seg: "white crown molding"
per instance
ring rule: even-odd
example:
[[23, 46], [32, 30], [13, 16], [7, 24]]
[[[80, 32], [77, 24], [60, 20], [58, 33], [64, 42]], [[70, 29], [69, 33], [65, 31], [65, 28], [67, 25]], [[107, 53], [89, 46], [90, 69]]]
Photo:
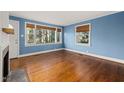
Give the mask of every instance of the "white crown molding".
[[17, 57], [23, 57], [35, 55], [46, 53], [51, 52], [62, 50], [64, 49], [62, 48], [58, 48], [60, 49], [56, 49], [43, 51], [31, 53], [20, 55]]
[[117, 63], [123, 63], [124, 65], [124, 60], [119, 59], [105, 56], [95, 54], [84, 52], [79, 51], [65, 48], [64, 50], [65, 50], [77, 53], [81, 54], [95, 57], [107, 60], [113, 61]]

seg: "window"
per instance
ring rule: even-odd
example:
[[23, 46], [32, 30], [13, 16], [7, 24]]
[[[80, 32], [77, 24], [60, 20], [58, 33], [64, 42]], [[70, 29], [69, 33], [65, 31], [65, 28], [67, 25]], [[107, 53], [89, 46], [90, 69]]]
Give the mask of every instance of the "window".
[[62, 39], [61, 34], [61, 29], [59, 28], [57, 28], [57, 35], [56, 36], [58, 44], [60, 41], [61, 43], [61, 37]]
[[34, 42], [34, 38], [35, 34], [34, 33], [35, 25], [31, 24], [27, 24], [26, 26], [26, 30], [27, 34], [26, 32], [27, 40], [28, 45], [29, 44], [33, 44]]
[[27, 36], [26, 41], [26, 45], [30, 46], [31, 45], [47, 44], [52, 44], [61, 43], [62, 38], [61, 34], [62, 36], [61, 32], [62, 34], [62, 29], [61, 28], [53, 27], [44, 26], [35, 24], [32, 24], [26, 23], [26, 31], [25, 29], [26, 33], [26, 38]]
[[90, 30], [90, 24], [82, 24], [84, 25], [76, 26], [76, 32], [75, 30], [76, 36], [76, 42], [77, 44], [86, 45], [90, 46], [90, 32], [91, 28]]

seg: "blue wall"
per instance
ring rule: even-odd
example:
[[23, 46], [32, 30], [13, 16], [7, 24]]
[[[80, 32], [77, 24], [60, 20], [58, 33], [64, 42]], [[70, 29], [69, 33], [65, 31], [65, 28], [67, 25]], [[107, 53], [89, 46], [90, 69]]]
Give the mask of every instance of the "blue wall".
[[[29, 53], [42, 51], [46, 50], [50, 50], [54, 49], [63, 48], [64, 47], [63, 43], [61, 44], [57, 44], [45, 45], [41, 45], [35, 46], [25, 47], [25, 22], [33, 22], [34, 23], [46, 25], [53, 26], [62, 27], [60, 26], [51, 24], [40, 22], [35, 21], [26, 19], [13, 16], [10, 16], [9, 19], [14, 20], [20, 21], [19, 22], [20, 24], [19, 31], [20, 29], [19, 34], [19, 43], [20, 41], [19, 46], [20, 50], [19, 51], [20, 54], [24, 54]], [[24, 35], [24, 37], [21, 37], [21, 35]]]
[[[120, 59], [124, 59], [124, 12], [119, 12], [121, 13], [118, 13], [106, 16], [91, 20], [75, 24], [64, 27], [64, 44], [66, 48], [84, 52], [89, 51], [89, 53], [97, 54], [100, 55], [105, 56], [112, 57]], [[84, 24], [82, 23], [91, 23], [92, 27], [91, 36], [91, 46], [89, 47], [78, 45], [75, 44], [75, 26], [80, 24]]]
[[[20, 50], [20, 54], [24, 54], [29, 53], [41, 51], [54, 49], [63, 48], [65, 47], [66, 48], [75, 50], [80, 51], [86, 52], [87, 51], [90, 53], [96, 54], [104, 56], [112, 57], [120, 59], [124, 59], [124, 24], [124, 12], [119, 12], [121, 13], [118, 13], [102, 17], [91, 20], [86, 21], [79, 23], [67, 26], [64, 27], [63, 39], [63, 43], [61, 44], [43, 45], [27, 47], [25, 47], [25, 37], [22, 37], [20, 36], [25, 34], [24, 25], [25, 22], [31, 22], [46, 25], [61, 27], [61, 26], [51, 24], [40, 22], [35, 21], [26, 19], [13, 16], [10, 16], [10, 19], [13, 20], [18, 20], [20, 24], [20, 30], [19, 34], [20, 44], [19, 43]], [[91, 23], [92, 27], [91, 36], [91, 46], [89, 47], [78, 45], [75, 44], [75, 26], [84, 23]]]

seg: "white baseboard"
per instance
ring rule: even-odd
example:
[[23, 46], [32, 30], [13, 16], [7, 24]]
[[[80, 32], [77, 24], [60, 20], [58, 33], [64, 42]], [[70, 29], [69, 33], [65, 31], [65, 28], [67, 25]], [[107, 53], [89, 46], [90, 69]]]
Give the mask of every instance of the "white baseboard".
[[17, 57], [24, 57], [34, 55], [45, 53], [56, 51], [63, 50], [63, 48], [58, 48], [60, 49], [55, 49], [43, 51], [31, 53], [20, 55]]
[[124, 65], [124, 60], [119, 59], [110, 57], [103, 56], [95, 54], [84, 52], [74, 50], [65, 48], [64, 50], [70, 51], [82, 54], [91, 56], [103, 59], [112, 61], [120, 63], [123, 63]]
[[104, 56], [99, 55], [85, 52], [83, 52], [75, 50], [64, 48], [58, 48], [60, 49], [56, 49], [43, 51], [32, 53], [25, 54], [23, 55], [19, 55], [19, 57], [24, 57], [34, 55], [45, 53], [51, 52], [55, 51], [64, 50], [70, 51], [82, 54], [91, 56], [103, 59], [112, 61], [120, 63], [123, 63], [124, 65], [124, 60], [110, 57]]

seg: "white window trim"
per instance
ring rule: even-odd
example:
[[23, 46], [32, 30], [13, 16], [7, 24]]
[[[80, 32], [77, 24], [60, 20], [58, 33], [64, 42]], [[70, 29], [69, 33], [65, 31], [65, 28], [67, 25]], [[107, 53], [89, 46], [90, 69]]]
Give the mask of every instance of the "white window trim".
[[[31, 46], [35, 46], [35, 43], [33, 44], [28, 44], [27, 42], [27, 38], [26, 25], [27, 23], [32, 24], [34, 24], [36, 29], [36, 25], [34, 23], [29, 22], [25, 22], [25, 29], [24, 27], [25, 34], [24, 32], [25, 36], [25, 46], [27, 47]], [[33, 41], [35, 42], [35, 40]], [[34, 33], [35, 33], [35, 32], [34, 31]], [[34, 38], [35, 38], [35, 37], [34, 36]]]
[[[62, 35], [63, 31], [62, 33], [62, 28], [60, 27], [56, 27], [56, 32], [57, 30], [57, 28], [61, 29], [60, 38], [60, 42], [57, 42], [57, 38], [54, 39], [56, 39], [56, 43], [59, 44], [63, 43], [62, 42]], [[56, 36], [56, 33], [55, 34]]]
[[[75, 44], [78, 45], [90, 47], [91, 45], [91, 23], [83, 23], [85, 24], [76, 25], [75, 28]], [[84, 26], [85, 25], [89, 25], [89, 43], [87, 44], [77, 43], [76, 38], [76, 28], [80, 26]]]
[[[35, 46], [39, 46], [50, 45], [58, 44], [62, 44], [62, 35], [63, 31], [62, 33], [62, 27], [51, 26], [47, 25], [40, 24], [32, 22], [25, 22], [25, 29], [24, 27], [25, 34], [24, 32], [25, 36], [25, 47]], [[57, 28], [61, 29], [60, 42], [56, 42], [57, 41], [56, 38], [56, 33], [55, 34], [55, 43], [50, 43], [40, 44], [36, 44], [36, 41], [34, 40], [35, 41], [34, 44], [28, 44], [27, 41], [27, 35], [26, 28], [26, 24], [30, 23], [28, 24], [34, 24], [36, 29], [36, 25], [38, 25], [50, 27], [56, 28], [56, 31], [54, 31], [57, 32]]]

